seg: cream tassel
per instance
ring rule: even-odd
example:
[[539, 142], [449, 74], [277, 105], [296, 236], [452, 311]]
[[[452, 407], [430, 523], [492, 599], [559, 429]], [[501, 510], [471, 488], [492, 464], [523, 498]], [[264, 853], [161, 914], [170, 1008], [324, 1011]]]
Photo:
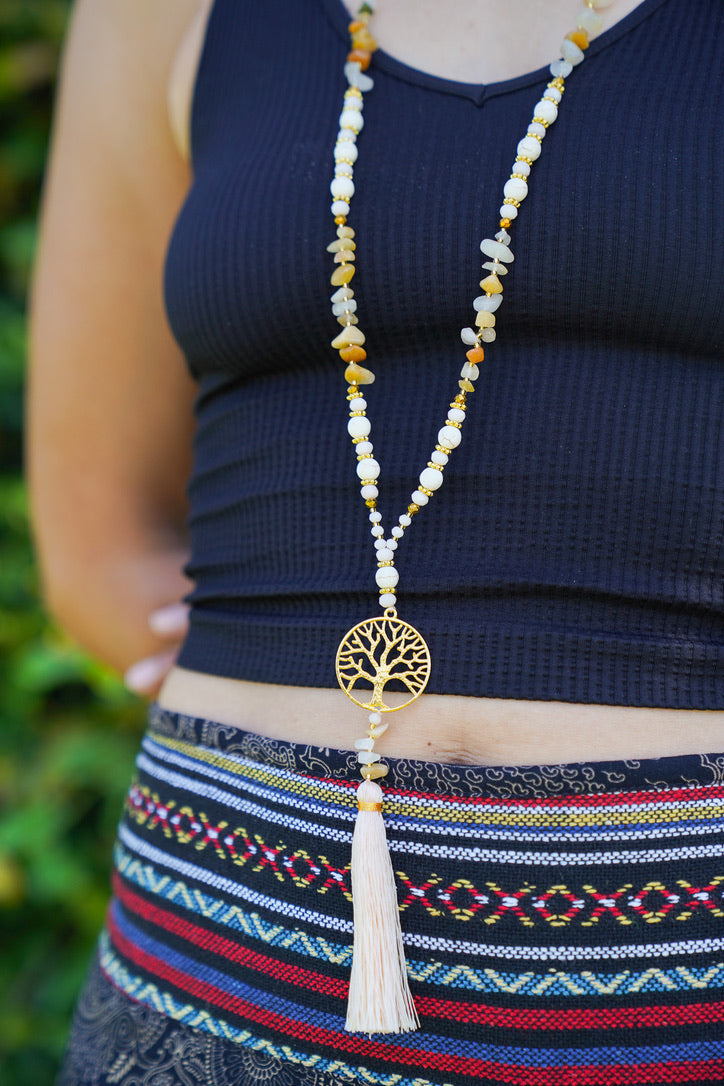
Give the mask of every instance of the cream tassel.
[[357, 789], [358, 811], [353, 838], [351, 873], [354, 919], [353, 960], [345, 1030], [372, 1034], [408, 1032], [419, 1028], [419, 1021], [408, 984], [394, 874], [381, 812], [382, 792], [378, 784], [366, 779]]

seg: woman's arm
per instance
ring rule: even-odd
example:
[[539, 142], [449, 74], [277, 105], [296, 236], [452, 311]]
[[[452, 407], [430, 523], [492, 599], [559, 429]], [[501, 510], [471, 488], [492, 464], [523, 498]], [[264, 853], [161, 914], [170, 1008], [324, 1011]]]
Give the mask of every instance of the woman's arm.
[[85, 647], [119, 670], [162, 649], [164, 640], [149, 629], [148, 616], [153, 609], [180, 598], [189, 587], [180, 570], [185, 557], [185, 484], [189, 468], [193, 385], [165, 322], [161, 290], [162, 262], [168, 235], [189, 182], [189, 171], [172, 140], [167, 113], [167, 84], [174, 56], [198, 5], [191, 0], [79, 0], [66, 47], [32, 303], [28, 446], [29, 479], [36, 537], [48, 605], [61, 622]]

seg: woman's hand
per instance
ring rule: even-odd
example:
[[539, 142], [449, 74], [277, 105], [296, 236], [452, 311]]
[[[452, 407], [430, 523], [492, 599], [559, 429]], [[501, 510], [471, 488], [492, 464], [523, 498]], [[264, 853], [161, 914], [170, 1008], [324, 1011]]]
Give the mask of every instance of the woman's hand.
[[153, 611], [148, 617], [148, 624], [151, 631], [156, 637], [169, 642], [168, 648], [160, 652], [137, 661], [128, 668], [124, 676], [124, 682], [130, 690], [142, 696], [153, 697], [157, 694], [166, 676], [174, 665], [189, 626], [188, 617], [189, 609], [187, 605], [179, 602], [170, 604]]

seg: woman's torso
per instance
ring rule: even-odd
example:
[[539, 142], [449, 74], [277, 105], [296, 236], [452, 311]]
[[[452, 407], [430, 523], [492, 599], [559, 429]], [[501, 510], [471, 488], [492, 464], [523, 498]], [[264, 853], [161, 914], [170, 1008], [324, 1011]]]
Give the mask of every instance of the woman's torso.
[[[434, 693], [408, 709], [380, 741], [377, 749], [384, 753], [424, 757], [439, 761], [502, 762], [533, 762], [664, 755], [720, 747], [724, 713], [717, 710], [672, 709], [624, 705], [578, 704], [573, 700], [502, 697], [466, 697]], [[203, 674], [184, 667], [173, 671], [160, 695], [161, 705], [292, 740], [342, 747], [350, 746], [363, 729], [364, 716], [337, 691], [298, 685], [282, 686], [265, 682], [245, 682], [223, 675]], [[377, 25], [382, 47], [408, 64], [436, 72], [442, 78], [472, 81], [475, 51], [454, 52], [453, 44], [460, 27], [441, 29], [438, 10], [423, 4], [415, 8], [415, 36], [402, 37], [404, 8], [390, 0], [387, 17], [381, 10]], [[544, 63], [545, 57], [526, 45], [525, 61], [516, 65], [510, 25], [499, 32], [500, 52], [488, 60], [492, 79], [513, 78], [520, 70]], [[543, 43], [545, 28], [560, 16], [564, 31], [576, 10], [544, 13], [533, 4], [528, 10], [527, 39]], [[608, 9], [605, 14], [610, 25], [637, 5], [627, 0]], [[201, 46], [202, 26], [196, 27], [197, 50], [187, 48], [188, 79], [193, 79], [194, 58]], [[460, 4], [459, 18], [475, 18], [478, 11]], [[505, 135], [512, 150], [521, 132]], [[530, 34], [531, 21], [540, 21], [541, 33]], [[677, 230], [685, 231], [683, 216], [678, 215]]]

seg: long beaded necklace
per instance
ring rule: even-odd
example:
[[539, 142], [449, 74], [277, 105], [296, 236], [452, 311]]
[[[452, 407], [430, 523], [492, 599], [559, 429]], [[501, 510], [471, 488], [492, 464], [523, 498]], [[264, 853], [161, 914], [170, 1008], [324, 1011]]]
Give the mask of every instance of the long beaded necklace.
[[467, 349], [455, 394], [426, 466], [421, 471], [409, 504], [387, 536], [377, 504], [380, 466], [374, 456], [367, 405], [362, 389], [375, 381], [374, 373], [363, 365], [367, 357], [351, 282], [355, 273], [355, 231], [346, 223], [354, 190], [354, 165], [358, 157], [357, 138], [363, 127], [363, 95], [374, 86], [367, 72], [377, 44], [368, 27], [376, 0], [364, 0], [349, 27], [352, 45], [343, 70], [347, 82], [334, 152], [335, 172], [330, 186], [336, 237], [327, 248], [334, 256], [332, 311], [343, 329], [331, 342], [345, 364], [349, 412], [348, 430], [355, 448], [362, 498], [367, 508], [376, 554], [376, 581], [382, 614], [358, 623], [344, 637], [337, 651], [336, 670], [339, 686], [352, 701], [368, 711], [368, 731], [354, 743], [363, 781], [357, 792], [358, 811], [352, 846], [352, 889], [354, 905], [354, 946], [346, 1029], [371, 1033], [407, 1032], [420, 1026], [408, 985], [394, 878], [382, 817], [382, 791], [376, 782], [389, 772], [374, 749], [375, 741], [388, 729], [382, 715], [410, 705], [426, 688], [431, 666], [429, 649], [417, 629], [397, 618], [395, 550], [415, 516], [441, 486], [450, 454], [460, 443], [468, 396], [474, 391], [486, 345], [495, 340], [495, 314], [502, 302], [504, 277], [513, 258], [508, 232], [528, 191], [528, 179], [548, 128], [556, 119], [568, 75], [583, 59], [591, 37], [600, 31], [603, 22], [596, 9], [608, 7], [612, 0], [585, 0], [574, 29], [565, 36], [560, 49], [561, 56], [550, 65], [550, 79], [517, 150], [510, 177], [504, 184], [498, 232], [479, 243], [484, 260], [480, 295], [474, 299], [475, 325], [461, 329], [461, 338]]

